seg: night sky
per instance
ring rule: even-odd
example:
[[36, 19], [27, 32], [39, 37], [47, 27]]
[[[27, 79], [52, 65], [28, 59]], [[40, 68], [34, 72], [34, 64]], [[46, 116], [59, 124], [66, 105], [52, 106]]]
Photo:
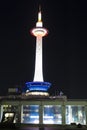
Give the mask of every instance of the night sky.
[[0, 95], [6, 95], [8, 87], [14, 87], [18, 86], [23, 87], [27, 81], [32, 81], [33, 79], [34, 72], [35, 50], [35, 38], [30, 34], [30, 30], [34, 27], [37, 21], [37, 17], [38, 9], [39, 5], [41, 5], [42, 11], [42, 16], [44, 27], [49, 30], [49, 35], [43, 38], [43, 66], [44, 80], [52, 83], [50, 91], [51, 95], [54, 95], [61, 91], [69, 98], [83, 99], [87, 99], [87, 5], [86, 1], [82, 0], [55, 0], [20, 0], [15, 1], [9, 0], [0, 1]]

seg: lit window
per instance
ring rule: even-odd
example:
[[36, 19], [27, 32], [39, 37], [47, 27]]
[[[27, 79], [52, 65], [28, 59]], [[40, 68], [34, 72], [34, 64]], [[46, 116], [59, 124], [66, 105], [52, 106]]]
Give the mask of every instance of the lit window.
[[62, 111], [61, 106], [59, 105], [44, 105], [43, 116], [43, 123], [46, 124], [62, 124], [62, 113], [61, 115]]
[[86, 123], [86, 118], [85, 114], [86, 116], [85, 111], [85, 107], [80, 105], [77, 106], [73, 105], [67, 105], [66, 108], [66, 118], [65, 116], [66, 120], [66, 124], [69, 124], [74, 123], [78, 124], [81, 123], [79, 124], [85, 125]]

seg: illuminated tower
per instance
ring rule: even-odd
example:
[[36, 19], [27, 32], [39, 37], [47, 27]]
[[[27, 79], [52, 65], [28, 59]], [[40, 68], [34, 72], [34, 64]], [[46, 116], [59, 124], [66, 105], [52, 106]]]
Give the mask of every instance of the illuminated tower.
[[31, 30], [31, 32], [36, 38], [36, 55], [35, 68], [34, 81], [42, 81], [43, 83], [44, 79], [43, 81], [43, 76], [42, 61], [42, 37], [43, 37], [48, 34], [46, 33], [48, 32], [47, 29], [43, 28], [43, 24], [41, 16], [41, 11], [39, 11], [38, 16], [38, 20], [36, 24], [36, 27], [35, 28]]
[[28, 95], [34, 95], [47, 96], [49, 95], [47, 91], [51, 84], [48, 82], [44, 82], [43, 75], [43, 69], [42, 60], [43, 62], [42, 57], [42, 48], [43, 50], [42, 45], [42, 38], [47, 35], [48, 32], [47, 29], [43, 28], [42, 16], [41, 11], [39, 8], [38, 17], [38, 21], [36, 23], [36, 27], [31, 30], [31, 34], [36, 37], [36, 48], [35, 63], [35, 69], [33, 82], [28, 82], [26, 83], [28, 90], [29, 90]]

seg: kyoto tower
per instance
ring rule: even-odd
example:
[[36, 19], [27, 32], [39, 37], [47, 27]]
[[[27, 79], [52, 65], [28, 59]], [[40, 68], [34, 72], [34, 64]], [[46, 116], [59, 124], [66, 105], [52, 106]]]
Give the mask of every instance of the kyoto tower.
[[36, 37], [36, 47], [35, 62], [35, 69], [33, 82], [28, 82], [26, 83], [28, 90], [29, 90], [28, 95], [34, 95], [47, 96], [49, 95], [47, 91], [49, 88], [51, 84], [48, 82], [44, 82], [43, 73], [43, 66], [42, 62], [43, 63], [42, 55], [43, 51], [42, 53], [43, 45], [42, 40], [44, 36], [46, 36], [48, 34], [48, 30], [44, 28], [43, 27], [42, 17], [41, 10], [39, 7], [38, 17], [38, 21], [36, 23], [36, 27], [31, 30], [31, 34]]

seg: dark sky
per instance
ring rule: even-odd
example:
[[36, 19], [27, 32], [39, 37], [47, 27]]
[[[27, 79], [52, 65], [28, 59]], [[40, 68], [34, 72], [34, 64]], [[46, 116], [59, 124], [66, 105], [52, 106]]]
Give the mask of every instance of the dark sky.
[[44, 27], [48, 28], [49, 32], [49, 35], [43, 39], [43, 61], [44, 80], [53, 83], [50, 90], [51, 94], [52, 94], [58, 91], [62, 91], [69, 98], [74, 98], [79, 99], [77, 98], [87, 99], [87, 5], [86, 1], [82, 0], [57, 0], [59, 1], [53, 0], [20, 0], [15, 1], [9, 0], [0, 1], [0, 90], [0, 95], [6, 95], [8, 87], [13, 87], [17, 85], [23, 87], [27, 81], [32, 81], [34, 73], [35, 39], [30, 33], [30, 30], [34, 27], [37, 20], [38, 7], [41, 3], [42, 10]]

